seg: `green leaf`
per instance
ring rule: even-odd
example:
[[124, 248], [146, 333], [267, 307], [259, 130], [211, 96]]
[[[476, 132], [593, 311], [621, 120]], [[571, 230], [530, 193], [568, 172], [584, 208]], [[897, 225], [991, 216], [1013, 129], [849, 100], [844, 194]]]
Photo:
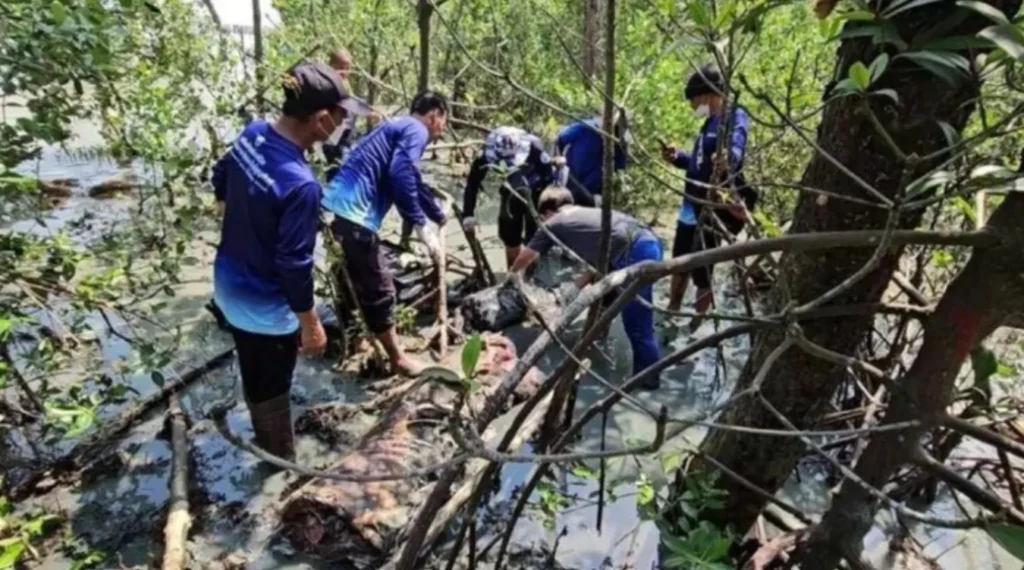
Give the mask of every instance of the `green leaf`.
[[579, 465], [581, 466], [574, 467], [571, 472], [575, 476], [584, 479], [593, 480], [597, 479], [598, 475], [595, 471], [583, 465]]
[[995, 524], [987, 527], [986, 530], [992, 539], [1009, 553], [1020, 561], [1024, 561], [1024, 527], [1015, 525], [1005, 524]]
[[58, 516], [52, 515], [41, 515], [26, 523], [20, 528], [32, 538], [37, 538], [43, 535], [46, 525], [51, 522], [59, 520]]
[[687, 5], [688, 10], [693, 21], [699, 26], [703, 28], [709, 28], [711, 25], [711, 18], [704, 0], [691, 0]]
[[873, 91], [871, 94], [874, 95], [887, 97], [892, 100], [894, 104], [899, 104], [899, 97], [897, 92], [893, 89], [887, 89], [881, 89]]
[[975, 385], [987, 382], [989, 378], [998, 371], [998, 359], [992, 351], [984, 348], [979, 348], [971, 352], [971, 362], [975, 377]]
[[991, 48], [993, 44], [990, 40], [985, 39], [974, 36], [959, 35], [961, 36], [951, 36], [938, 38], [927, 42], [920, 46], [921, 51], [959, 51], [971, 49], [978, 49]]
[[889, 64], [889, 56], [883, 53], [873, 60], [869, 67], [870, 77], [870, 83], [875, 83], [886, 70]]
[[930, 4], [938, 2], [943, 0], [914, 0], [907, 2], [894, 2], [881, 14], [884, 18], [888, 19], [904, 12]]
[[941, 129], [949, 147], [951, 148], [960, 143], [961, 135], [952, 125], [945, 121], [937, 121]]
[[869, 10], [852, 10], [852, 11], [841, 13], [838, 15], [840, 19], [848, 21], [872, 21], [876, 19], [875, 13]]
[[862, 91], [866, 90], [871, 82], [871, 74], [869, 70], [862, 62], [858, 61], [851, 65], [848, 71], [848, 78]]
[[1011, 24], [992, 26], [983, 30], [978, 33], [979, 37], [989, 40], [1011, 57], [1019, 62], [1024, 62], [1024, 31], [1017, 27]]
[[470, 379], [475, 376], [476, 368], [483, 349], [483, 340], [480, 334], [474, 334], [465, 344], [462, 351], [461, 360], [462, 370], [465, 378]]
[[0, 553], [0, 570], [11, 568], [13, 568], [20, 559], [25, 549], [25, 543], [19, 540], [19, 541], [5, 547]]
[[952, 85], [958, 84], [969, 71], [969, 62], [962, 56], [953, 52], [930, 51], [916, 51], [899, 54], [896, 58], [905, 58], [930, 71], [941, 79]]
[[961, 7], [975, 12], [987, 18], [997, 24], [1010, 24], [1009, 19], [1002, 11], [987, 3], [975, 0], [958, 0], [956, 4]]

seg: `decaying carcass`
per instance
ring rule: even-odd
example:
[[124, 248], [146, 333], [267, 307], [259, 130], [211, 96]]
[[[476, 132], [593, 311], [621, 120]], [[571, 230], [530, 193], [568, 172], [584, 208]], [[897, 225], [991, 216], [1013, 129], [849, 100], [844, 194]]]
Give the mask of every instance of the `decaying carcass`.
[[[432, 487], [429, 480], [419, 478], [379, 483], [354, 483], [319, 479], [300, 487], [285, 500], [281, 515], [283, 535], [300, 551], [331, 561], [345, 561], [360, 568], [373, 568], [394, 548], [398, 534], [411, 518]], [[395, 399], [379, 422], [361, 437], [354, 451], [330, 469], [337, 472], [350, 472], [380, 475], [400, 473], [429, 466], [452, 458], [458, 449], [446, 431], [445, 417], [450, 414], [458, 397], [455, 389], [444, 383], [425, 380]], [[515, 346], [503, 336], [485, 333], [483, 351], [479, 360], [475, 379], [481, 388], [468, 399], [467, 407], [474, 411], [482, 409], [486, 397], [493, 392], [517, 361]], [[509, 406], [536, 393], [540, 380], [537, 370], [531, 370], [519, 385]], [[456, 349], [440, 365], [452, 370], [461, 370], [461, 353]]]

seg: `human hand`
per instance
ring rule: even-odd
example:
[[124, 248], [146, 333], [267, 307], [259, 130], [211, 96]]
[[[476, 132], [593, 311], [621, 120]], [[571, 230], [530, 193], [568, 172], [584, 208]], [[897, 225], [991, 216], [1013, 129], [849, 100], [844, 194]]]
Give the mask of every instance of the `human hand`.
[[475, 217], [470, 216], [464, 218], [462, 222], [463, 229], [468, 233], [474, 233], [478, 226], [478, 223]]
[[662, 145], [661, 149], [661, 153], [663, 160], [670, 163], [674, 163], [676, 159], [677, 153], [676, 147], [667, 145]]
[[325, 350], [327, 342], [327, 337], [320, 320], [313, 310], [300, 315], [301, 331], [300, 351], [304, 356], [314, 357], [318, 357], [322, 355]]
[[557, 156], [552, 159], [552, 165], [556, 167], [564, 167], [566, 164], [566, 158], [563, 156]]
[[600, 208], [602, 207], [602, 195], [600, 194], [595, 194], [594, 193], [593, 198], [595, 205], [595, 207]]
[[727, 210], [732, 216], [738, 220], [745, 221], [747, 220], [747, 212], [745, 206], [741, 204], [734, 203], [727, 206]]
[[440, 241], [437, 231], [432, 227], [428, 225], [420, 225], [415, 227], [415, 230], [419, 238], [426, 246], [432, 258], [438, 259], [440, 252]]

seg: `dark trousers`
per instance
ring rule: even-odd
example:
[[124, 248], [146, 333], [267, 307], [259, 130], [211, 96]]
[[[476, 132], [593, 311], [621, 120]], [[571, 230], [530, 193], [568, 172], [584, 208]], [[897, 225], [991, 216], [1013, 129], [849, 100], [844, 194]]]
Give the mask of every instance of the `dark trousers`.
[[332, 225], [332, 231], [336, 240], [340, 242], [344, 253], [346, 267], [365, 317], [369, 331], [376, 335], [386, 332], [394, 324], [393, 311], [395, 304], [396, 291], [392, 275], [385, 262], [379, 236], [372, 231], [340, 217], [336, 217]]
[[256, 334], [232, 328], [242, 380], [245, 399], [251, 404], [262, 403], [289, 392], [296, 363], [299, 346], [299, 336], [297, 332], [288, 335], [276, 336]]

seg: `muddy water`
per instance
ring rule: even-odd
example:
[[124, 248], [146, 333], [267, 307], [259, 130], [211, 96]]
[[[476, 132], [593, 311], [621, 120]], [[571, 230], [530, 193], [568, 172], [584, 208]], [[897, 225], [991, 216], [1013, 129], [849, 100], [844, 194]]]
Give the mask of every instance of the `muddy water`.
[[[307, 560], [273, 539], [277, 499], [294, 477], [284, 474], [261, 477], [256, 459], [226, 443], [206, 418], [213, 403], [236, 390], [237, 367], [233, 364], [207, 376], [184, 394], [183, 404], [192, 422], [191, 441], [194, 462], [192, 503], [195, 520], [190, 549], [197, 568], [235, 553], [245, 560], [247, 568], [319, 568], [328, 566]], [[657, 530], [637, 515], [636, 480], [642, 474], [656, 483], [665, 478], [655, 458], [608, 460], [607, 465], [608, 496], [598, 520], [598, 482], [561, 470], [548, 483], [568, 498], [552, 516], [540, 511], [541, 494], [514, 532], [512, 564], [525, 568], [547, 567], [549, 561], [566, 568], [651, 568], [656, 562]], [[170, 454], [168, 442], [158, 437], [163, 421], [158, 415], [138, 425], [100, 469], [91, 470], [79, 488], [59, 487], [30, 503], [67, 514], [72, 531], [94, 547], [113, 553], [104, 568], [150, 565], [159, 553], [168, 493]], [[660, 391], [638, 394], [639, 405], [621, 403], [607, 416], [606, 449], [623, 448], [654, 437], [655, 428], [649, 412], [664, 404], [674, 417], [710, 407], [726, 396], [749, 351], [746, 337], [725, 344], [720, 355], [711, 349], [665, 372]], [[167, 376], [172, 377], [230, 346], [230, 337], [215, 328], [202, 306], [211, 294], [208, 264], [213, 254], [211, 246], [197, 242], [195, 255], [205, 263], [191, 269], [162, 316], [167, 326], [182, 326], [190, 343]], [[939, 561], [946, 568], [998, 568], [1007, 558], [978, 532], [918, 531], [914, 535], [927, 540], [926, 553], [933, 555], [949, 550]], [[300, 359], [292, 395], [298, 408], [327, 402], [360, 401], [365, 393], [358, 379], [335, 372], [324, 363]], [[505, 527], [492, 521], [508, 511], [531, 468], [509, 465], [481, 520], [481, 548]], [[630, 349], [618, 322], [606, 341], [589, 354], [594, 373], [618, 384], [630, 374]], [[118, 174], [115, 167], [91, 161], [74, 161], [48, 150], [40, 164], [30, 167], [44, 178], [71, 177], [97, 182]], [[783, 492], [787, 499], [812, 513], [824, 509], [827, 488], [824, 473], [809, 463]], [[46, 223], [49, 230], [90, 211], [116, 212], [131, 202], [99, 202], [77, 194]], [[343, 450], [329, 447], [310, 437], [301, 437], [298, 449], [299, 463], [324, 468], [338, 459]], [[485, 250], [495, 271], [504, 269], [504, 256], [493, 225], [484, 225], [481, 230]], [[608, 392], [590, 375], [581, 384], [576, 411], [584, 409]], [[109, 364], [130, 356], [129, 346], [115, 337], [103, 337], [103, 355]], [[507, 332], [522, 353], [539, 333], [536, 327], [517, 327]], [[601, 443], [601, 421], [589, 424], [576, 449], [597, 449]], [[120, 377], [143, 397], [159, 389], [148, 375]], [[232, 429], [248, 437], [251, 431], [244, 408], [237, 406], [228, 416]], [[461, 231], [452, 223], [446, 229], [450, 249], [469, 260]], [[894, 525], [885, 513], [868, 541], [873, 546], [884, 546], [883, 539]], [[439, 187], [458, 188], [461, 181], [431, 164], [428, 168]], [[721, 310], [741, 312], [742, 306], [727, 284], [719, 299]], [[71, 559], [56, 552], [34, 566], [54, 569], [70, 567]], [[478, 216], [483, 223], [496, 219], [496, 199], [487, 195]], [[696, 429], [668, 445], [679, 449], [698, 442], [704, 433]], [[684, 334], [663, 335], [665, 351], [687, 344], [689, 337]], [[552, 347], [539, 364], [548, 373], [557, 362], [558, 350]], [[954, 515], [949, 500], [944, 498], [931, 511]], [[656, 287], [656, 303], [665, 304], [665, 283]], [[564, 335], [570, 345], [579, 333], [579, 322]], [[719, 267], [718, 282], [729, 283], [728, 267]], [[547, 267], [539, 277], [551, 281], [556, 275]], [[110, 407], [103, 416], [115, 417], [122, 408]], [[698, 336], [714, 331], [709, 322], [698, 331]], [[366, 426], [348, 426], [357, 434]]]

